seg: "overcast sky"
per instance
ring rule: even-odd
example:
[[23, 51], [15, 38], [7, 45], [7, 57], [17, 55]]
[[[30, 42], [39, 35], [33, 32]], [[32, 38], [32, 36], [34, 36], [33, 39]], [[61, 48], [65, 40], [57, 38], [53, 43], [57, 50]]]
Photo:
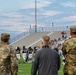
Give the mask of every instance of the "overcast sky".
[[[35, 9], [35, 0], [0, 0], [0, 33], [5, 32], [7, 32], [14, 36], [19, 34], [25, 31], [27, 31], [27, 28], [31, 27], [30, 26], [30, 24], [32, 28], [35, 22], [35, 16], [34, 18], [35, 12], [34, 13]], [[76, 0], [37, 0], [37, 23], [38, 27], [44, 27], [48, 26], [48, 27], [52, 25], [52, 21], [53, 22], [55, 26], [61, 25], [62, 26], [76, 25]]]

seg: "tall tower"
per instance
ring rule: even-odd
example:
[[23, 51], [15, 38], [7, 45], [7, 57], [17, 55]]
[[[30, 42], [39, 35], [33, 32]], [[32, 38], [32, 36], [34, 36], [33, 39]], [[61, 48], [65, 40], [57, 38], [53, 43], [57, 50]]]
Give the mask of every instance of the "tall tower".
[[35, 0], [35, 33], [37, 33], [37, 0]]

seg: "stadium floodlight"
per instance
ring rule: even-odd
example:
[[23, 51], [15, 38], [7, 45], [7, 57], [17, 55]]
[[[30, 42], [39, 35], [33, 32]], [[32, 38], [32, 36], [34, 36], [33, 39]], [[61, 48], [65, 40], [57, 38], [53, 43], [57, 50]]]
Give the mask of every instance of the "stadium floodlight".
[[37, 0], [35, 0], [35, 33], [37, 33]]

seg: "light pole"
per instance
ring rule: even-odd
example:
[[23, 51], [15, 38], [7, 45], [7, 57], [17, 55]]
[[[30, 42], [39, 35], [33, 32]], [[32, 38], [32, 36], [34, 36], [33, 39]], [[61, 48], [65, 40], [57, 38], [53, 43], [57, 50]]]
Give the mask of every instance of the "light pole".
[[53, 30], [54, 23], [52, 21], [52, 32]]
[[29, 33], [31, 33], [31, 24], [30, 27]]
[[37, 33], [37, 1], [35, 0], [35, 33]]

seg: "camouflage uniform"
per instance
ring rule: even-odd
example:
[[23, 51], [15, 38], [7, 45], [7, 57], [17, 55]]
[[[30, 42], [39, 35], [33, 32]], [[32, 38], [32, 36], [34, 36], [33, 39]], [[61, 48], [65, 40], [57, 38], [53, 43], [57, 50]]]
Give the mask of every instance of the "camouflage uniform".
[[[72, 38], [64, 42], [62, 48], [63, 54], [65, 58], [65, 62], [64, 71], [64, 75], [76, 75], [76, 38], [72, 37]], [[76, 32], [76, 26], [72, 27], [70, 29], [71, 32]]]
[[9, 45], [4, 41], [3, 40], [11, 38], [10, 37], [10, 35], [6, 33], [2, 33], [4, 34], [1, 34], [1, 38], [0, 47], [0, 75], [17, 75], [18, 70], [18, 66], [16, 58], [15, 52], [11, 46]]

